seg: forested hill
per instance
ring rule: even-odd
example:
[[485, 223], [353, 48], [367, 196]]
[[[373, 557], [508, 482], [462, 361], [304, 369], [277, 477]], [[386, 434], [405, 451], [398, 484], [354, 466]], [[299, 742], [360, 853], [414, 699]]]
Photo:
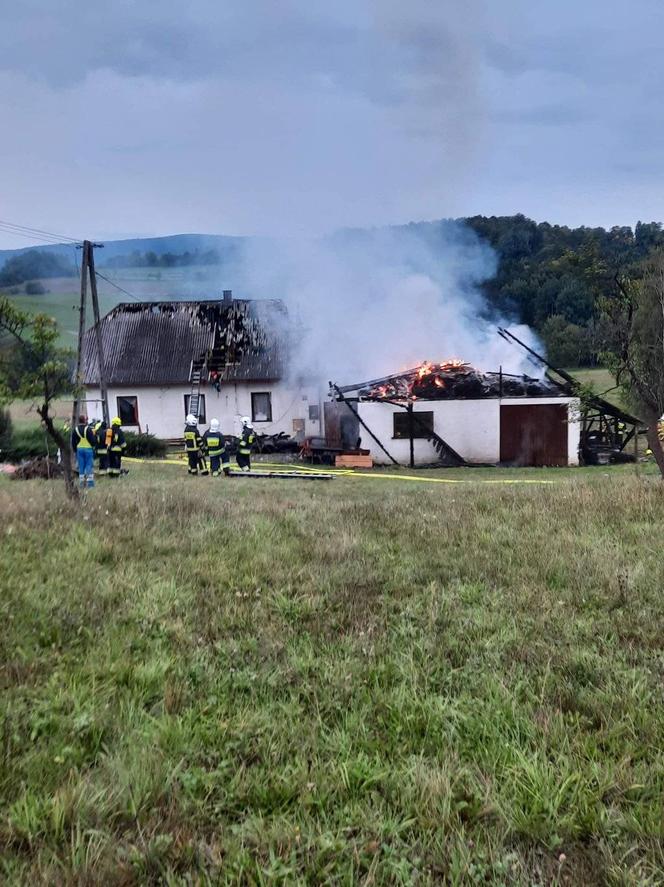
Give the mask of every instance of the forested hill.
[[[402, 228], [422, 236], [430, 248], [459, 230], [459, 224], [464, 223], [495, 249], [498, 259], [497, 274], [482, 285], [489, 309], [498, 317], [531, 325], [543, 339], [550, 359], [560, 365], [582, 366], [595, 364], [601, 335], [597, 335], [598, 307], [603, 294], [615, 284], [615, 276], [627, 267], [633, 271], [651, 251], [664, 246], [664, 234], [660, 223], [637, 223], [636, 227], [592, 228], [571, 228], [532, 221], [521, 214], [507, 217], [475, 216], [467, 219], [412, 223]], [[250, 238], [192, 234], [108, 242], [97, 258], [99, 268], [143, 267], [160, 268], [185, 267], [195, 265], [218, 265], [233, 268]], [[49, 245], [44, 247], [0, 251], [0, 288], [52, 276], [65, 276], [76, 272], [72, 246]], [[355, 240], [372, 237], [372, 231], [348, 230], [332, 237]]]
[[464, 220], [479, 236], [493, 246], [499, 257], [497, 274], [483, 286], [487, 301], [496, 312], [517, 318], [537, 330], [546, 345], [549, 358], [559, 365], [594, 365], [597, 361], [597, 350], [602, 339], [601, 331], [597, 330], [600, 300], [615, 286], [615, 278], [629, 269], [632, 273], [651, 252], [664, 246], [664, 234], [660, 223], [637, 223], [635, 227], [591, 228], [573, 228], [535, 222], [521, 215], [507, 217], [472, 217]]

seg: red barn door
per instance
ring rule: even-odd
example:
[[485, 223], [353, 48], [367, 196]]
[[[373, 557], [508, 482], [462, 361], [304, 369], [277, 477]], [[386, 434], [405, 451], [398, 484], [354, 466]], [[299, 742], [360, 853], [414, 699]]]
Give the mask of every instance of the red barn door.
[[568, 412], [566, 404], [526, 404], [522, 405], [504, 405], [500, 407], [500, 463], [522, 466], [562, 466], [568, 464]]

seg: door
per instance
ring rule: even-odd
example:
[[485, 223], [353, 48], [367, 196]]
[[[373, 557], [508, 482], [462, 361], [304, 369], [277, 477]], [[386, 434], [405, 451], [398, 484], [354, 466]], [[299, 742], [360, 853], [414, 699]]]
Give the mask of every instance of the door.
[[568, 464], [568, 412], [566, 404], [525, 404], [500, 406], [500, 462], [518, 466], [562, 466]]

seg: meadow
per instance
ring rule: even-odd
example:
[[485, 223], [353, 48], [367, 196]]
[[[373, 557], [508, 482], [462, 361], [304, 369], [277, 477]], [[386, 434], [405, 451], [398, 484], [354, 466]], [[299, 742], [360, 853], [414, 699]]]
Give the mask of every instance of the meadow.
[[58, 482], [0, 480], [0, 613], [1, 617], [0, 868], [3, 883], [76, 884], [661, 884], [664, 868], [662, 794], [664, 787], [664, 617], [662, 606], [664, 488], [654, 475], [629, 469], [421, 472], [418, 476], [460, 481], [452, 484], [344, 476], [330, 482], [187, 478], [181, 466], [133, 465], [127, 479], [100, 484], [72, 511]]

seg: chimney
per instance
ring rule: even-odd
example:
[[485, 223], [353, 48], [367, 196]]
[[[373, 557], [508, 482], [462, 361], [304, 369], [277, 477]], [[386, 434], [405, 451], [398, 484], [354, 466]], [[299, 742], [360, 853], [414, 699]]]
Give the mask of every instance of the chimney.
[[232, 302], [233, 299], [232, 294], [232, 290], [223, 290], [223, 301], [224, 303], [228, 303]]

